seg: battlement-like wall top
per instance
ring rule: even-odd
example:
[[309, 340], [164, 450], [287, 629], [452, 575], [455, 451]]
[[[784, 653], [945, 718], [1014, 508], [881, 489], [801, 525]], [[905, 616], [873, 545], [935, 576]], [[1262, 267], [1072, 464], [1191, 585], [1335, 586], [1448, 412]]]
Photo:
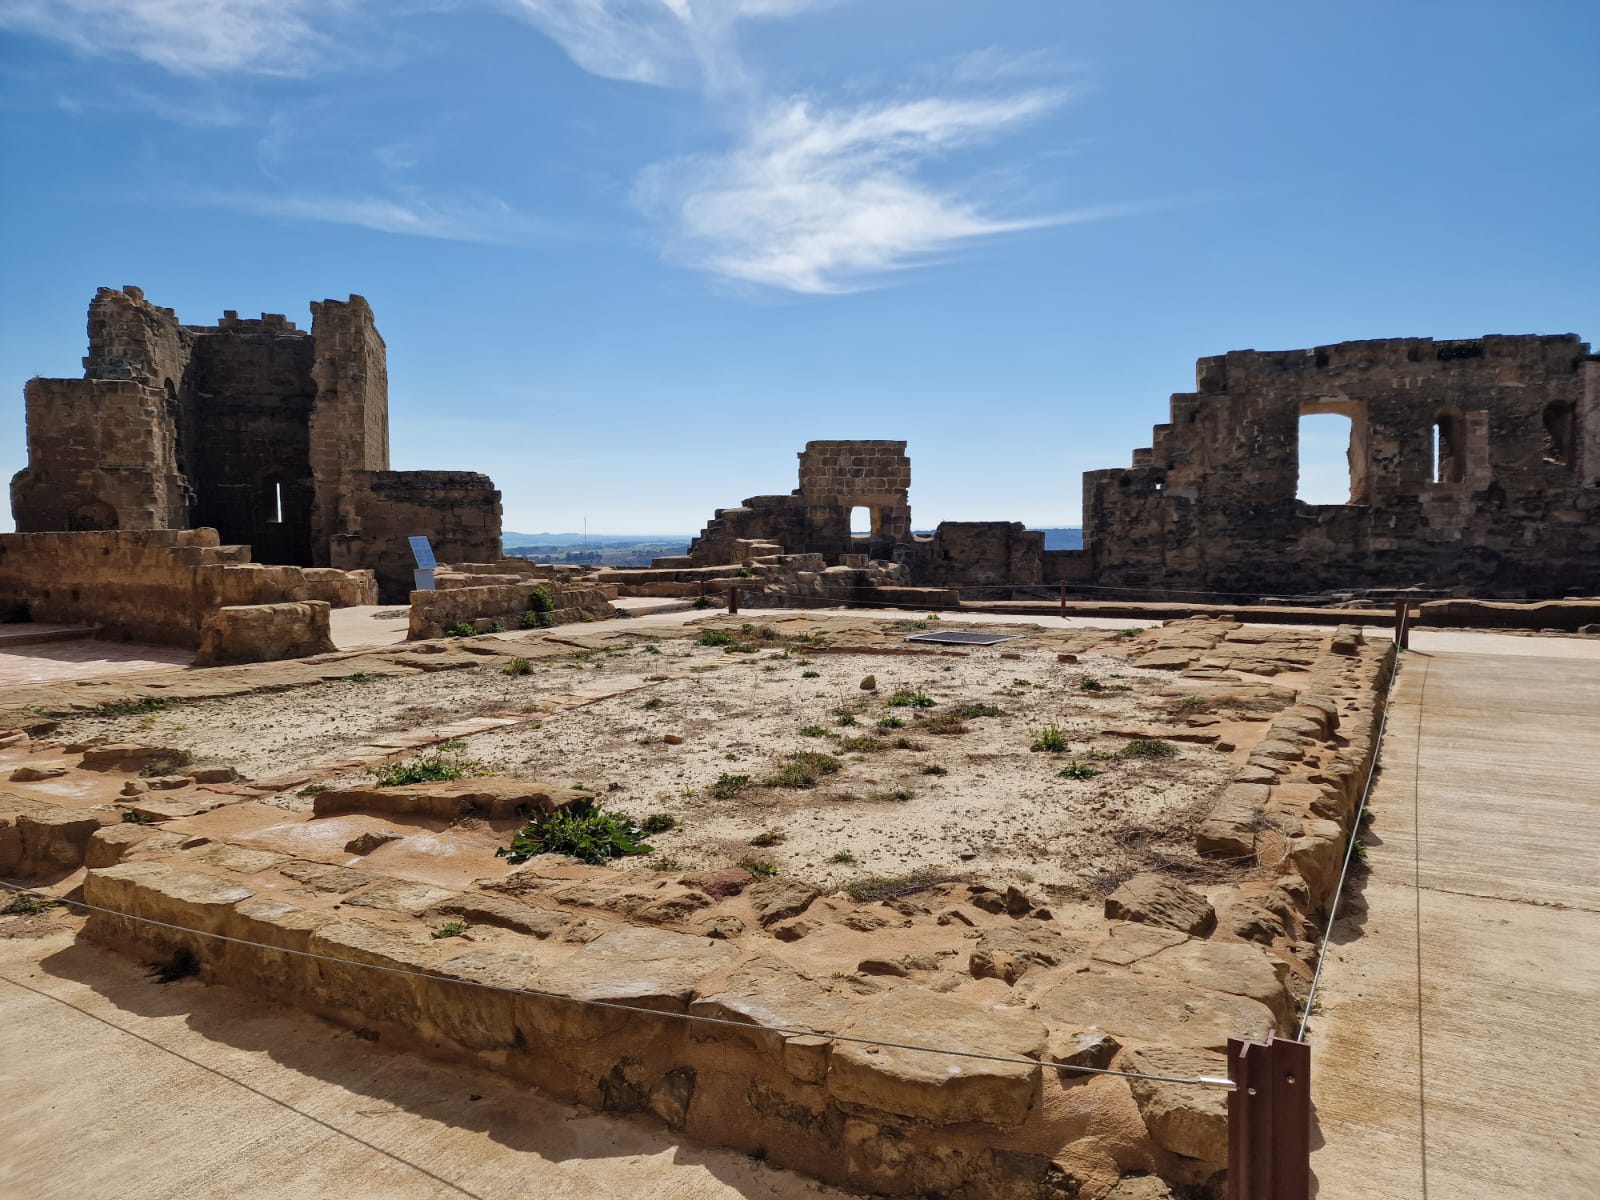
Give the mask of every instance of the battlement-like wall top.
[[1577, 364], [1589, 356], [1589, 346], [1571, 333], [1556, 335], [1490, 335], [1469, 339], [1398, 338], [1349, 341], [1303, 349], [1280, 351], [1239, 350], [1196, 360], [1196, 391], [1204, 394], [1228, 391], [1229, 381], [1299, 372], [1383, 369], [1469, 369], [1476, 360], [1517, 360], [1546, 369], [1577, 370]]
[[236, 310], [225, 310], [218, 324], [210, 327], [189, 327], [192, 332], [204, 334], [217, 332], [238, 333], [263, 333], [308, 335], [282, 314], [261, 313], [259, 318], [240, 318]]
[[797, 452], [797, 457], [803, 458], [809, 455], [852, 454], [870, 453], [875, 454], [904, 454], [907, 445], [907, 441], [879, 440], [813, 440], [807, 442], [804, 450]]

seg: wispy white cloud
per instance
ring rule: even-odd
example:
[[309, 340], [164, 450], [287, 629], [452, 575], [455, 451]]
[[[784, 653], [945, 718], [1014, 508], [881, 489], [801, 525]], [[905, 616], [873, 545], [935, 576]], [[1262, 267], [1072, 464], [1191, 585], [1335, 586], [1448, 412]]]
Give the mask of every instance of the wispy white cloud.
[[523, 245], [562, 233], [556, 227], [522, 213], [497, 199], [439, 199], [408, 191], [392, 196], [347, 196], [203, 192], [190, 195], [191, 202], [266, 217], [348, 225], [388, 233], [455, 241], [505, 245]]
[[728, 278], [804, 293], [854, 291], [975, 240], [1084, 217], [1001, 215], [996, 202], [932, 183], [919, 174], [930, 161], [960, 147], [986, 140], [1055, 108], [1064, 99], [1060, 92], [1036, 90], [1002, 97], [901, 99], [848, 110], [827, 110], [808, 100], [789, 100], [769, 106], [753, 119], [742, 140], [725, 154], [684, 159], [650, 168], [639, 181], [638, 200], [668, 225], [675, 253], [694, 265]]
[[790, 17], [806, 10], [829, 6], [840, 0], [503, 0], [509, 7], [556, 42], [582, 69], [602, 77], [661, 86], [704, 85], [714, 91], [744, 83], [743, 67], [732, 43], [734, 25], [743, 20]]
[[138, 58], [180, 75], [198, 76], [239, 72], [288, 75], [303, 73], [322, 58], [330, 43], [316, 26], [347, 5], [347, 0], [0, 0], [0, 28], [28, 33], [59, 41], [86, 55]]

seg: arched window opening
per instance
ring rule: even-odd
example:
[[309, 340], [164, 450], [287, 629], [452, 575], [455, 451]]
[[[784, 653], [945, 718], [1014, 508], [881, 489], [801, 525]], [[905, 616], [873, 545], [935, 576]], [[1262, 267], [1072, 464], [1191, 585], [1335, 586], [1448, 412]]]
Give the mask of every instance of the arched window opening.
[[1442, 412], [1435, 417], [1431, 433], [1431, 465], [1430, 480], [1435, 483], [1460, 483], [1464, 477], [1465, 471], [1462, 419], [1455, 413]]
[[1543, 414], [1545, 437], [1544, 462], [1561, 467], [1570, 467], [1574, 463], [1576, 430], [1575, 407], [1571, 402], [1553, 402], [1545, 407]]

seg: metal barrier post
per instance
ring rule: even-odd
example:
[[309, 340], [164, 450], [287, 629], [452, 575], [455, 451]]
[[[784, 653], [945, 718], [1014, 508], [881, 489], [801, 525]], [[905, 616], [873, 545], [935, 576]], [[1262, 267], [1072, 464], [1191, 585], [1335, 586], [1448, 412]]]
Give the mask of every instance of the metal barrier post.
[[1395, 608], [1395, 641], [1397, 649], [1403, 650], [1408, 649], [1409, 639], [1410, 610], [1409, 601], [1402, 600], [1397, 602]]
[[729, 614], [737, 614], [739, 610], [738, 607], [738, 596], [739, 590], [736, 585], [731, 585], [728, 590], [728, 610]]
[[1228, 1099], [1229, 1151], [1227, 1200], [1310, 1200], [1310, 1049], [1308, 1043], [1271, 1037], [1265, 1045], [1230, 1038], [1227, 1047], [1228, 1072], [1235, 1085]]
[[1060, 583], [1060, 616], [1064, 619], [1068, 616], [1067, 601], [1067, 586], [1065, 582]]

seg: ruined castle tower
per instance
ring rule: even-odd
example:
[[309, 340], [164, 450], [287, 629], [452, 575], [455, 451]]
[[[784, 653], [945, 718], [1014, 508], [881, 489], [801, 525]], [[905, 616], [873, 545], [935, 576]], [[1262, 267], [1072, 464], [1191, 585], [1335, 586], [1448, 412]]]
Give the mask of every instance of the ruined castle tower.
[[230, 310], [215, 327], [181, 325], [171, 309], [151, 305], [137, 287], [99, 290], [90, 305], [84, 379], [31, 379], [25, 389], [29, 463], [12, 481], [12, 507], [19, 531], [216, 528], [223, 542], [249, 545], [258, 562], [375, 569], [386, 603], [404, 598], [412, 583], [407, 535], [428, 534], [442, 562], [486, 561], [500, 555], [500, 495], [486, 476], [472, 472], [389, 471], [386, 355], [370, 306], [361, 296], [312, 304], [313, 324], [309, 334], [275, 313], [244, 320]]

